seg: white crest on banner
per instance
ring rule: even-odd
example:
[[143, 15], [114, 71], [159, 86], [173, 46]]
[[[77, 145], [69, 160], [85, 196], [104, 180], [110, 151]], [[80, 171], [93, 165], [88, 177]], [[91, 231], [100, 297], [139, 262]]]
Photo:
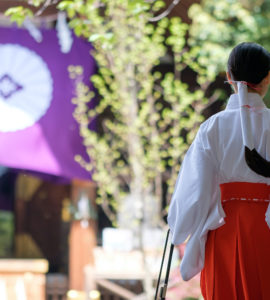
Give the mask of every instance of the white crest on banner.
[[71, 49], [73, 42], [72, 34], [70, 29], [68, 26], [66, 18], [66, 14], [63, 12], [58, 12], [56, 28], [60, 47], [62, 53], [68, 53]]
[[24, 129], [33, 125], [46, 113], [51, 104], [53, 88], [53, 80], [47, 65], [39, 55], [33, 51], [17, 44], [0, 44], [0, 131], [5, 132], [11, 132]]
[[28, 31], [30, 35], [34, 38], [36, 42], [42, 42], [43, 36], [42, 38], [42, 34], [41, 32], [35, 24], [28, 18], [26, 18], [24, 22], [24, 26]]

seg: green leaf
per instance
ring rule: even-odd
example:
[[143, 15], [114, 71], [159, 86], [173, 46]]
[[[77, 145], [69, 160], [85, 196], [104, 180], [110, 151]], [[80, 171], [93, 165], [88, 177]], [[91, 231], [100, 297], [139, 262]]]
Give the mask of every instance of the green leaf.
[[30, 17], [29, 18], [33, 17], [33, 12], [29, 9], [22, 6], [16, 6], [18, 7], [13, 7], [6, 10], [5, 13], [6, 16], [10, 17], [10, 19], [12, 22], [16, 22], [19, 26], [21, 26], [25, 20], [26, 17]]

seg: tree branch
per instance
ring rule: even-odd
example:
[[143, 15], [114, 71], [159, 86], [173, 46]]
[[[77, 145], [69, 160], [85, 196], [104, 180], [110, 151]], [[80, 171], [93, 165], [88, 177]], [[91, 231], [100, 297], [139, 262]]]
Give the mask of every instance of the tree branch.
[[58, 2], [57, 0], [45, 0], [41, 7], [38, 10], [35, 14], [36, 16], [40, 16], [45, 10], [48, 7]]
[[151, 22], [156, 22], [169, 15], [170, 13], [173, 9], [180, 1], [181, 0], [173, 0], [171, 4], [169, 6], [164, 12], [157, 16], [153, 17], [148, 20]]

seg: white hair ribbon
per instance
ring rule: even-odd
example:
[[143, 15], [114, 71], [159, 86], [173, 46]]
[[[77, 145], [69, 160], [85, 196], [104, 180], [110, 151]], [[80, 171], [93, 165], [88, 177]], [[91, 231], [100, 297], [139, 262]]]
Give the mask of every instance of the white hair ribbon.
[[244, 82], [238, 81], [237, 84], [239, 98], [240, 104], [240, 116], [242, 132], [243, 142], [244, 146], [246, 146], [251, 150], [255, 149], [254, 148], [254, 143], [252, 135], [252, 129], [250, 115], [250, 106], [249, 106], [247, 101], [248, 97], [248, 93], [247, 86]]
[[[250, 113], [250, 107], [247, 102], [248, 96], [247, 85], [243, 82], [237, 82], [238, 93], [239, 97], [240, 105], [240, 114], [242, 133], [244, 146], [246, 146], [251, 150], [255, 149], [254, 148], [254, 141], [252, 137], [252, 131]], [[269, 228], [270, 228], [270, 204], [269, 202], [267, 210], [265, 214], [265, 220]]]

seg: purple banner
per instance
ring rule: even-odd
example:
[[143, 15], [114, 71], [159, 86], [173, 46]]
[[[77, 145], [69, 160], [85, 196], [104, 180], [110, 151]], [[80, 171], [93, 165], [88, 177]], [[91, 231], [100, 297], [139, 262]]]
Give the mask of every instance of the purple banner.
[[0, 164], [12, 168], [28, 170], [69, 178], [90, 179], [90, 174], [74, 161], [74, 156], [78, 154], [87, 157], [79, 132], [78, 125], [72, 115], [75, 106], [70, 102], [74, 94], [74, 82], [69, 78], [68, 65], [81, 65], [84, 69], [85, 82], [89, 83], [89, 79], [95, 70], [95, 63], [90, 54], [91, 47], [89, 43], [73, 36], [73, 43], [70, 52], [66, 53], [61, 52], [55, 29], [42, 30], [43, 41], [39, 43], [34, 40], [26, 30], [14, 28], [0, 28]]

